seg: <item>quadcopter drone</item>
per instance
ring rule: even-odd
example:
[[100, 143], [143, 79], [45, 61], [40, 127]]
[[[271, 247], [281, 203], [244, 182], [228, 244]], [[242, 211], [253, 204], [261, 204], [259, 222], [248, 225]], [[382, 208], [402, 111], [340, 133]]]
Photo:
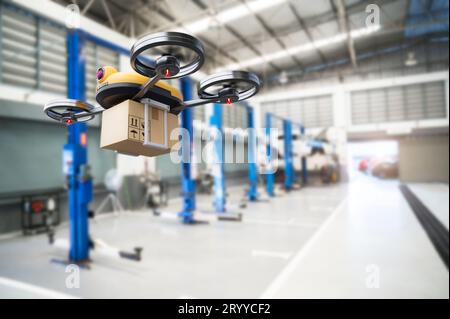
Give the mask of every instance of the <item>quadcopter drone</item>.
[[[257, 94], [261, 87], [261, 82], [257, 75], [243, 71], [235, 71], [223, 72], [209, 76], [199, 82], [197, 91], [199, 99], [184, 101], [178, 90], [162, 81], [184, 77], [194, 73], [200, 69], [204, 63], [205, 50], [201, 42], [194, 37], [187, 34], [176, 32], [162, 32], [145, 36], [137, 41], [132, 47], [130, 61], [131, 66], [137, 73], [118, 72], [114, 67], [106, 66], [98, 69], [96, 75], [98, 85], [96, 95], [96, 100], [101, 107], [96, 107], [86, 102], [70, 99], [53, 100], [45, 105], [44, 112], [51, 118], [68, 125], [78, 122], [88, 121], [104, 111], [126, 100], [133, 100], [139, 102], [151, 100], [167, 106], [167, 111], [177, 116], [182, 110], [210, 103], [231, 104], [245, 100]], [[155, 60], [148, 58], [158, 56]]]

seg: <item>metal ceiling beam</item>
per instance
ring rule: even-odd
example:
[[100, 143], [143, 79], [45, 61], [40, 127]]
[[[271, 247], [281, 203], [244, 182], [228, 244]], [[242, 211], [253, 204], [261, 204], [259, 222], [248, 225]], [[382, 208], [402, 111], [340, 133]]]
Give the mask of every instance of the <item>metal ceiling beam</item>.
[[[233, 28], [228, 25], [224, 25], [224, 28], [229, 32], [243, 44], [247, 47], [256, 55], [260, 57], [263, 56], [262, 52], [245, 39], [245, 37], [243, 36]], [[274, 69], [277, 71], [281, 71], [281, 69], [272, 63], [270, 61], [268, 64]]]
[[[206, 5], [202, 0], [189, 0], [197, 5], [200, 9], [198, 13], [193, 17], [186, 18], [182, 19], [176, 19], [172, 21], [168, 24], [161, 27], [156, 30], [157, 32], [162, 31], [168, 30], [174, 28], [179, 27], [183, 24], [189, 24], [189, 23], [205, 17], [206, 16], [211, 14], [210, 6]], [[223, 9], [230, 9], [230, 4], [234, 4], [237, 2], [243, 0], [219, 0], [221, 1], [213, 0], [208, 0], [208, 3], [214, 3], [214, 12], [219, 12]]]
[[[216, 51], [222, 56], [229, 60], [230, 62], [234, 63], [238, 63], [239, 61], [227, 52], [222, 49], [215, 44], [203, 37], [199, 36], [197, 36], [206, 46], [211, 48]], [[165, 19], [165, 20], [172, 21], [177, 20], [172, 15], [166, 12], [162, 15], [159, 13], [163, 11], [158, 5], [155, 1], [153, 4], [152, 2], [152, 9], [154, 8], [153, 12], [156, 13]], [[207, 57], [218, 63], [217, 58], [213, 56], [211, 57]], [[147, 1], [142, 0], [142, 4], [147, 5]]]
[[100, 0], [106, 15], [112, 28], [112, 29], [116, 30], [116, 25], [111, 13], [110, 9], [108, 5], [105, 0]]
[[[96, 13], [91, 10], [90, 12], [86, 12], [86, 14], [83, 14], [81, 9], [80, 14], [83, 15], [87, 16], [94, 21], [99, 22], [97, 23], [103, 24], [105, 23], [105, 19], [103, 15]], [[57, 2], [58, 3], [62, 5], [66, 5], [72, 3], [72, 1], [70, 0], [62, 0]], [[2, 0], [0, 0], [1, 3]], [[56, 0], [55, 1], [56, 3]]]
[[192, 1], [195, 5], [203, 10], [206, 10], [210, 8], [200, 0], [192, 0]]
[[[407, 46], [409, 50], [418, 46], [422, 45], [426, 45], [431, 40], [427, 37], [420, 37], [420, 38], [413, 40], [404, 41], [403, 43], [389, 43], [384, 46], [379, 48], [379, 51], [375, 52], [374, 56], [366, 59], [364, 59], [368, 61], [378, 59], [385, 56], [391, 53], [385, 53], [381, 51], [391, 48], [396, 46], [403, 45]], [[322, 77], [325, 73], [330, 71], [329, 67], [319, 71], [305, 72], [301, 70], [293, 70], [290, 75], [290, 79], [294, 82], [297, 82], [301, 80], [305, 80], [305, 75], [307, 75], [309, 80]], [[370, 69], [364, 68], [364, 70], [360, 69], [348, 68], [348, 64], [339, 66], [341, 69], [334, 76], [346, 76], [356, 74], [360, 74], [364, 75], [368, 73], [375, 73], [380, 70], [380, 67], [377, 65]], [[448, 59], [443, 60], [437, 60], [433, 62], [427, 60], [425, 63], [427, 67], [432, 63], [448, 63]], [[391, 70], [403, 70], [407, 69], [403, 64], [399, 64], [396, 66], [388, 68]], [[273, 78], [267, 84], [272, 87], [278, 85], [278, 81]], [[363, 56], [366, 52], [362, 53]]]
[[89, 0], [89, 1], [83, 8], [81, 12], [81, 15], [85, 15], [88, 11], [92, 5], [95, 1], [96, 0]]
[[[239, 62], [236, 58], [232, 56], [227, 52], [222, 49], [221, 49], [215, 44], [211, 42], [205, 38], [200, 36], [197, 36], [197, 39], [198, 38], [209, 47], [213, 48], [215, 50], [223, 56], [234, 63], [238, 63]], [[215, 57], [208, 57], [211, 58], [215, 61], [217, 61]]]
[[[403, 20], [397, 20], [397, 21], [383, 27], [383, 31], [379, 31], [378, 37], [387, 37], [390, 33], [395, 32], [403, 32], [407, 27], [403, 26]], [[336, 71], [336, 76], [339, 76], [342, 71], [341, 67], [337, 65], [333, 66], [334, 62], [329, 62], [327, 66], [323, 70], [314, 72], [318, 74], [325, 74], [325, 72], [329, 72], [331, 68], [338, 68]], [[426, 35], [410, 40], [404, 40], [403, 44], [412, 44], [419, 43], [425, 41], [431, 41], [430, 35]], [[371, 52], [375, 52], [379, 49], [383, 49], [387, 47], [398, 46], [398, 41], [393, 40], [388, 43], [384, 43], [384, 46], [381, 46], [375, 50], [372, 48], [365, 50], [365, 53]], [[290, 79], [293, 79], [301, 77], [305, 74], [302, 70], [291, 70], [288, 75]], [[269, 75], [273, 82], [278, 75], [274, 73]], [[434, 34], [437, 37], [448, 34], [448, 33], [443, 32]], [[356, 74], [359, 72], [364, 72], [364, 70], [360, 71], [352, 67], [353, 73]], [[423, 27], [431, 24], [427, 23], [425, 24], [419, 24], [418, 27]], [[410, 47], [403, 49], [406, 51], [410, 49]], [[377, 55], [377, 59], [383, 56], [381, 55]], [[364, 57], [364, 53], [359, 55]], [[439, 20], [438, 23], [442, 23]], [[356, 59], [359, 59], [358, 55]], [[309, 70], [308, 73], [312, 73]], [[349, 63], [351, 64], [350, 58]]]
[[154, 6], [153, 7], [156, 12], [157, 13], [161, 16], [165, 18], [167, 20], [172, 21], [176, 19], [169, 13], [164, 9], [159, 6], [157, 2], [154, 2]]
[[[333, 11], [329, 11], [312, 17], [302, 19], [304, 20], [305, 26], [309, 29], [313, 28], [319, 25], [332, 21], [336, 19], [336, 15]], [[367, 1], [361, 0], [348, 6], [346, 9], [348, 15], [364, 12], [367, 5]], [[288, 26], [274, 30], [276, 34], [280, 37], [288, 36], [297, 33], [299, 30], [297, 24], [289, 24]], [[265, 40], [258, 40], [259, 33], [256, 33], [249, 36], [249, 38], [256, 39], [251, 42], [255, 45], [261, 44]], [[396, 0], [380, 0], [375, 2], [380, 6], [395, 2]], [[234, 44], [227, 44], [227, 46], [230, 50], [234, 50], [239, 47], [239, 43]]]
[[[127, 16], [128, 12], [134, 15], [134, 17], [147, 27], [152, 25], [152, 21], [148, 19], [146, 15], [140, 13], [140, 10], [142, 7], [137, 6], [133, 8], [130, 11], [130, 7], [127, 7], [121, 4], [124, 2], [120, 2], [112, 1], [110, 0], [109, 3], [114, 7], [118, 9], [119, 11], [125, 13], [121, 16]], [[143, 6], [146, 6], [145, 2]]]
[[117, 31], [125, 33], [124, 31], [126, 23], [127, 23], [127, 18], [125, 15], [121, 17], [121, 21], [118, 25], [117, 27]]
[[[248, 41], [247, 41], [245, 37], [241, 35], [237, 30], [226, 24], [224, 24], [223, 27], [243, 44], [251, 50], [255, 55], [259, 56], [263, 56], [262, 52], [254, 46]], [[193, 2], [201, 9], [207, 7], [201, 0], [197, 0]], [[272, 63], [268, 64], [275, 70], [279, 72], [281, 71], [281, 69]]]
[[[152, 2], [141, 0], [139, 6], [135, 6], [131, 11], [129, 7], [123, 6], [120, 2], [110, 1], [109, 4], [124, 13], [117, 21], [121, 21], [119, 25], [116, 28], [117, 31], [120, 31], [125, 34], [130, 30], [130, 25], [127, 17], [131, 14], [141, 22], [146, 28], [150, 28], [152, 25], [151, 21], [148, 20], [144, 14], [140, 13], [141, 9], [145, 7], [151, 6], [151, 11], [157, 14], [166, 20], [171, 21], [177, 20], [175, 18], [160, 7], [156, 5], [156, 2]], [[197, 37], [207, 46], [217, 51], [220, 55], [228, 60], [228, 62], [237, 63], [240, 61], [234, 57], [227, 52], [220, 48], [215, 44], [203, 37], [199, 36]], [[217, 63], [218, 62], [216, 57], [209, 57]], [[195, 1], [198, 5], [201, 1]], [[136, 32], [136, 25], [135, 28], [135, 34]], [[208, 7], [203, 4], [206, 8]]]
[[129, 21], [129, 31], [130, 37], [134, 38], [136, 36], [135, 27], [135, 21], [133, 16], [131, 15], [130, 14]]
[[424, 11], [425, 11], [427, 16], [429, 17], [431, 21], [435, 21], [435, 19], [432, 13], [433, 0], [423, 0], [421, 3], [422, 6]]
[[[347, 45], [350, 57], [350, 59], [354, 68], [356, 68], [357, 64], [356, 53], [353, 39], [350, 35], [350, 31], [348, 17], [345, 6], [343, 0], [336, 0], [337, 2], [337, 13], [339, 23], [341, 30], [341, 32], [345, 33], [347, 37]], [[329, 0], [332, 5], [334, 12], [336, 8], [334, 5], [334, 0]]]
[[[287, 47], [283, 41], [278, 37], [274, 31], [266, 22], [261, 15], [256, 13], [252, 12], [253, 15], [266, 32], [275, 40], [282, 49], [286, 50], [288, 48]], [[292, 55], [288, 56], [292, 59], [295, 64], [302, 68], [303, 64], [296, 57]]]
[[[294, 5], [293, 5], [290, 0], [288, 5], [291, 11], [296, 19], [297, 22], [300, 26], [303, 31], [304, 31], [310, 42], [313, 42], [314, 40], [311, 33], [309, 29], [306, 25], [303, 19]], [[316, 48], [316, 50], [322, 62], [322, 63], [326, 63], [327, 61], [324, 55], [320, 49]]]

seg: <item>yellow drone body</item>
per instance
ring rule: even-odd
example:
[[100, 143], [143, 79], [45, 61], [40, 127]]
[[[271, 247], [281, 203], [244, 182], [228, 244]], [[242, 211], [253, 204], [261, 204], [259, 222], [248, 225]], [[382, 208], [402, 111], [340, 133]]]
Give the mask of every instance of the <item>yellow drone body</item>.
[[[149, 78], [134, 72], [119, 72], [114, 67], [108, 66], [97, 69], [97, 90], [96, 99], [99, 104], [106, 109], [118, 104], [128, 99], [132, 99], [140, 90], [145, 83], [149, 80]], [[158, 81], [154, 85], [146, 94], [144, 97], [153, 99], [154, 100], [173, 107], [178, 106], [182, 103], [183, 97], [179, 90], [172, 86], [162, 81]]]

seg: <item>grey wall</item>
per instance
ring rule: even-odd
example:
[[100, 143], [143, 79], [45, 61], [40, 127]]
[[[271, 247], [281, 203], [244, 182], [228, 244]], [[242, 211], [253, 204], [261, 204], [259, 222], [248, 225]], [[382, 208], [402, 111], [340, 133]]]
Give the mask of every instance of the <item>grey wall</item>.
[[399, 174], [401, 182], [449, 182], [449, 142], [448, 135], [429, 135], [431, 136], [410, 137], [399, 141]]
[[[0, 117], [0, 194], [62, 187], [64, 180], [62, 172], [62, 148], [67, 139], [67, 129], [60, 125], [46, 122], [23, 120]], [[91, 127], [88, 131], [88, 154], [94, 178], [94, 184], [102, 184], [105, 173], [111, 168], [115, 166], [115, 153], [111, 151], [106, 151], [99, 148], [100, 132], [98, 128]]]
[[[62, 172], [62, 148], [67, 138], [67, 129], [55, 122], [37, 121], [0, 116], [0, 233], [19, 230], [21, 217], [20, 199], [22, 195], [30, 193], [39, 193], [49, 189], [59, 189], [61, 193], [61, 212], [63, 221], [67, 214], [65, 193], [63, 189], [64, 179]], [[111, 151], [106, 151], [99, 148], [100, 130], [96, 127], [88, 127], [88, 154], [95, 185], [101, 185], [107, 171], [115, 166], [115, 153]], [[91, 208], [95, 208], [107, 193], [100, 186], [95, 193]], [[4, 105], [0, 100], [0, 108], [5, 112]]]

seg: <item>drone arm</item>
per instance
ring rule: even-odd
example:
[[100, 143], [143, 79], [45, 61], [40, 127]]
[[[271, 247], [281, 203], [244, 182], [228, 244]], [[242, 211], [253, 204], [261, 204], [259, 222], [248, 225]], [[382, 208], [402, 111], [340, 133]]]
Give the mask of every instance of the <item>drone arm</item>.
[[90, 114], [95, 115], [102, 113], [105, 109], [102, 107], [98, 107], [94, 108], [94, 109], [90, 111]]
[[217, 103], [221, 100], [218, 98], [216, 99], [199, 99], [187, 101], [183, 103], [183, 105], [173, 108], [170, 110], [173, 111], [178, 112], [188, 108], [190, 108], [194, 107], [211, 103]]
[[161, 75], [157, 74], [151, 78], [142, 86], [140, 91], [133, 97], [133, 100], [138, 100], [142, 99], [145, 95], [155, 84], [155, 83], [161, 79]]
[[88, 117], [94, 117], [94, 116], [99, 114], [103, 112], [105, 109], [101, 107], [97, 107], [87, 112], [82, 112], [74, 114], [74, 117], [77, 119]]

